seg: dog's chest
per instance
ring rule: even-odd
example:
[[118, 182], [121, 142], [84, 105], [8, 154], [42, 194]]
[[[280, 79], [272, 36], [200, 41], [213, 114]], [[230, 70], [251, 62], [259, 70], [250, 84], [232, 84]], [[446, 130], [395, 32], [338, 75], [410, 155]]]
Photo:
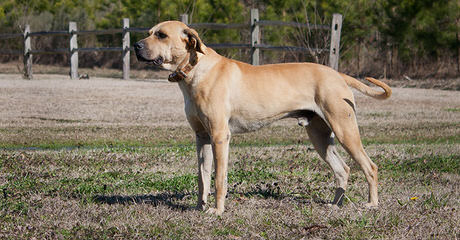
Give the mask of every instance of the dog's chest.
[[186, 114], [188, 118], [193, 117], [198, 117], [198, 113], [197, 108], [192, 99], [188, 89], [185, 84], [180, 84], [183, 82], [180, 82], [179, 85], [183, 95], [184, 99], [184, 109]]

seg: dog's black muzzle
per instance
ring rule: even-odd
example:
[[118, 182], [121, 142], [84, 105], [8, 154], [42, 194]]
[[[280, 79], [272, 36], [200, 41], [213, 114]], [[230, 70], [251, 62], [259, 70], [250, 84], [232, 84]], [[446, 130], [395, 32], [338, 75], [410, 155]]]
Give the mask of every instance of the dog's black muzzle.
[[151, 63], [157, 66], [163, 64], [164, 58], [160, 56], [157, 57], [152, 59], [148, 57], [145, 57], [149, 54], [146, 54], [146, 50], [145, 45], [143, 41], [138, 41], [140, 42], [137, 42], [133, 45], [135, 50], [136, 56], [139, 62], [140, 61], [150, 63]]

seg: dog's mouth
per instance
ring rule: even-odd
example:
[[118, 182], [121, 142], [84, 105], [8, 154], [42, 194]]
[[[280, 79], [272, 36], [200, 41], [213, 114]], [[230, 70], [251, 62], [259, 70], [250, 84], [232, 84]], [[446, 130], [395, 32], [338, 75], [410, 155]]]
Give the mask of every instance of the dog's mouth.
[[139, 54], [136, 54], [139, 61], [145, 62], [149, 64], [152, 64], [156, 66], [162, 65], [164, 61], [163, 57], [161, 56], [158, 57], [153, 59], [148, 59], [143, 56]]

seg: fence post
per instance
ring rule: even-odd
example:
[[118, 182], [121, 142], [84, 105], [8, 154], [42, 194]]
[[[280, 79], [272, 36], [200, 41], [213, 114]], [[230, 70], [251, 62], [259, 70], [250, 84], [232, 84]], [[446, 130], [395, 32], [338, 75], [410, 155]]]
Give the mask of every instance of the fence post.
[[329, 66], [337, 71], [338, 71], [339, 57], [340, 43], [340, 39], [342, 23], [342, 15], [340, 14], [333, 14], [333, 16], [331, 28], [331, 36], [330, 49], [329, 62]]
[[123, 51], [122, 55], [123, 67], [123, 79], [125, 80], [129, 80], [130, 76], [130, 41], [129, 22], [129, 18], [124, 18], [123, 21], [123, 26], [122, 47]]
[[188, 14], [181, 14], [180, 17], [180, 21], [187, 25], [189, 24], [188, 18]]
[[260, 50], [255, 46], [259, 44], [260, 44], [260, 29], [258, 25], [256, 24], [259, 20], [259, 14], [258, 9], [251, 9], [251, 45], [252, 49], [251, 54], [251, 61], [252, 65], [259, 65], [259, 54]]
[[24, 78], [27, 79], [31, 79], [33, 78], [32, 71], [32, 57], [31, 48], [30, 29], [30, 25], [26, 24], [28, 25], [25, 25], [24, 36], [24, 54], [23, 58], [24, 66]]
[[71, 35], [69, 47], [70, 55], [70, 75], [71, 79], [78, 79], [78, 54], [77, 33], [77, 23], [75, 22], [69, 22], [69, 34]]

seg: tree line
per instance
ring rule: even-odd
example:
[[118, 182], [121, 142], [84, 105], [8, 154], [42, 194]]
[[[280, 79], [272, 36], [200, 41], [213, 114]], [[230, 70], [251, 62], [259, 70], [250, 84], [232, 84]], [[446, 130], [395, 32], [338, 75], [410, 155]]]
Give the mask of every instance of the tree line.
[[[406, 75], [410, 77], [450, 77], [460, 75], [460, 2], [456, 0], [271, 0], [128, 0], [52, 0], [48, 1], [36, 0], [1, 0], [0, 5], [0, 33], [21, 32], [26, 24], [30, 24], [32, 31], [45, 30], [67, 30], [69, 21], [77, 21], [79, 29], [85, 30], [119, 28], [123, 18], [129, 18], [133, 27], [149, 27], [166, 20], [177, 20], [182, 13], [189, 14], [189, 23], [207, 22], [222, 23], [245, 23], [250, 21], [250, 8], [259, 8], [260, 19], [267, 20], [295, 21], [305, 23], [330, 24], [333, 13], [340, 13], [344, 16], [342, 29], [340, 70], [356, 76], [399, 77]], [[321, 48], [328, 43], [328, 33], [309, 29], [299, 29], [291, 27], [263, 27], [262, 32], [262, 42], [272, 45], [298, 45], [312, 48]], [[249, 30], [208, 30], [204, 29], [199, 31], [205, 43], [228, 43], [249, 42]], [[267, 63], [295, 61], [309, 61], [325, 63], [327, 54], [323, 52], [311, 52], [303, 54], [264, 51], [262, 62]], [[81, 56], [83, 66], [120, 67], [120, 63], [111, 55], [119, 53], [86, 53]], [[112, 46], [120, 41], [121, 36], [115, 35], [86, 36], [79, 39], [79, 46]], [[66, 47], [68, 42], [58, 37], [39, 37], [32, 43], [39, 48]], [[67, 56], [54, 56], [45, 55], [34, 57], [36, 62], [47, 64], [65, 64]], [[245, 50], [221, 50], [221, 54], [249, 62], [249, 52]], [[22, 48], [17, 41], [0, 40], [0, 46], [11, 48]], [[132, 42], [144, 37], [146, 34], [132, 34]], [[2, 62], [14, 60], [14, 56], [0, 56]]]

